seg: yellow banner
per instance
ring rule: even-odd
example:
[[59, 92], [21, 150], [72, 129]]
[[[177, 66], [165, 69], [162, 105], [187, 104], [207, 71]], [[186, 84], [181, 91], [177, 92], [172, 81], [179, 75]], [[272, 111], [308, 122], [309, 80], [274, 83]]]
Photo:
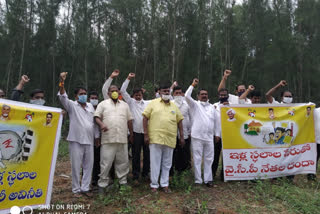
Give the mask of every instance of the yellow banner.
[[313, 111], [316, 105], [312, 104], [295, 104], [293, 105], [251, 105], [227, 106], [221, 108], [221, 121], [222, 129], [223, 149], [230, 149], [261, 148], [271, 148], [275, 147], [279, 148], [315, 142], [314, 126]]
[[40, 106], [0, 99], [0, 186], [0, 213], [7, 213], [12, 206], [25, 207], [23, 206], [35, 207], [50, 203], [53, 179], [61, 128], [62, 120], [61, 109]]

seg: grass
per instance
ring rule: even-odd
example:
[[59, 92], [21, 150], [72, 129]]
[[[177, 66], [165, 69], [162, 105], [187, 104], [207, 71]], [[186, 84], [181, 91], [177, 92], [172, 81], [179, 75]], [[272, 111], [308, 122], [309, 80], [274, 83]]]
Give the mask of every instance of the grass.
[[[149, 182], [142, 182], [136, 186], [131, 186], [132, 183], [129, 176], [129, 186], [119, 187], [116, 180], [115, 184], [104, 197], [100, 197], [96, 196], [88, 201], [91, 205], [90, 211], [94, 213], [197, 213], [201, 214], [212, 213], [293, 213], [320, 214], [320, 181], [308, 181], [305, 175], [297, 175], [293, 183], [285, 179], [272, 180], [270, 179], [253, 181], [233, 181], [225, 182], [219, 181], [217, 176], [214, 188], [208, 188], [204, 186], [193, 186], [193, 171], [189, 170], [180, 174], [176, 173], [170, 180], [171, 194], [166, 194], [162, 192], [156, 194], [150, 193]], [[59, 147], [58, 161], [69, 161], [68, 156], [68, 142], [61, 140]], [[68, 204], [58, 197], [59, 201], [52, 201], [51, 203]], [[58, 190], [56, 194], [60, 194]]]
[[68, 141], [67, 141], [63, 139], [61, 139], [59, 143], [58, 158], [58, 160], [64, 160], [68, 158], [69, 152], [69, 145]]

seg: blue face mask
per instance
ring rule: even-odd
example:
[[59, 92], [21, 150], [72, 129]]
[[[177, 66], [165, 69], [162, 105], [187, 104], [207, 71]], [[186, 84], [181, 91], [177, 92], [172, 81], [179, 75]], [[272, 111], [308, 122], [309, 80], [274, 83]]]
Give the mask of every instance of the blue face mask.
[[83, 104], [87, 102], [87, 95], [79, 95], [78, 98], [78, 102], [82, 103]]

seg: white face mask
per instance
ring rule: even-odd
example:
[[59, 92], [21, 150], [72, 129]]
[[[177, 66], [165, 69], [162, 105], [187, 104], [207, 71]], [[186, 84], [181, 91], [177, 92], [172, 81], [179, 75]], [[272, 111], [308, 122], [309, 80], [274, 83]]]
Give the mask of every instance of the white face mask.
[[207, 102], [201, 101], [200, 100], [201, 105], [205, 106], [208, 105], [209, 105], [209, 100], [205, 101]]
[[162, 99], [165, 101], [171, 100], [170, 99], [170, 95], [161, 95]]
[[293, 98], [291, 97], [283, 97], [283, 103], [287, 103], [288, 104], [292, 103]]
[[159, 98], [160, 96], [161, 95], [157, 92], [155, 96], [157, 97], [155, 98]]
[[177, 104], [181, 104], [184, 100], [184, 97], [182, 96], [174, 96], [174, 100]]
[[97, 100], [99, 99], [90, 99], [90, 103], [94, 106], [97, 106], [99, 101]]
[[43, 99], [36, 99], [34, 100], [30, 100], [30, 103], [33, 104], [40, 105], [44, 105], [45, 104], [45, 100]]

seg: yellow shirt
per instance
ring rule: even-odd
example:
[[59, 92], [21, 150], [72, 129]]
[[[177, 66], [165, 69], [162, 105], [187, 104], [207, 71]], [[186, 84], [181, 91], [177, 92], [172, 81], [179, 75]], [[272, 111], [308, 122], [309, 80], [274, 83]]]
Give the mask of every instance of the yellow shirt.
[[105, 132], [101, 131], [101, 144], [114, 143], [127, 143], [128, 127], [127, 122], [133, 119], [128, 104], [122, 101], [118, 101], [115, 105], [111, 98], [103, 101], [98, 105], [96, 110], [94, 114], [95, 117], [99, 117], [108, 129], [109, 130]]
[[164, 145], [168, 146], [174, 149], [176, 144], [177, 130], [177, 125], [182, 119], [183, 121], [183, 116], [180, 111], [178, 107], [171, 101], [167, 104], [163, 102], [161, 98], [157, 98], [159, 99], [152, 100], [148, 106], [147, 106], [142, 114], [149, 119], [148, 124], [148, 132], [150, 140], [150, 143]]

